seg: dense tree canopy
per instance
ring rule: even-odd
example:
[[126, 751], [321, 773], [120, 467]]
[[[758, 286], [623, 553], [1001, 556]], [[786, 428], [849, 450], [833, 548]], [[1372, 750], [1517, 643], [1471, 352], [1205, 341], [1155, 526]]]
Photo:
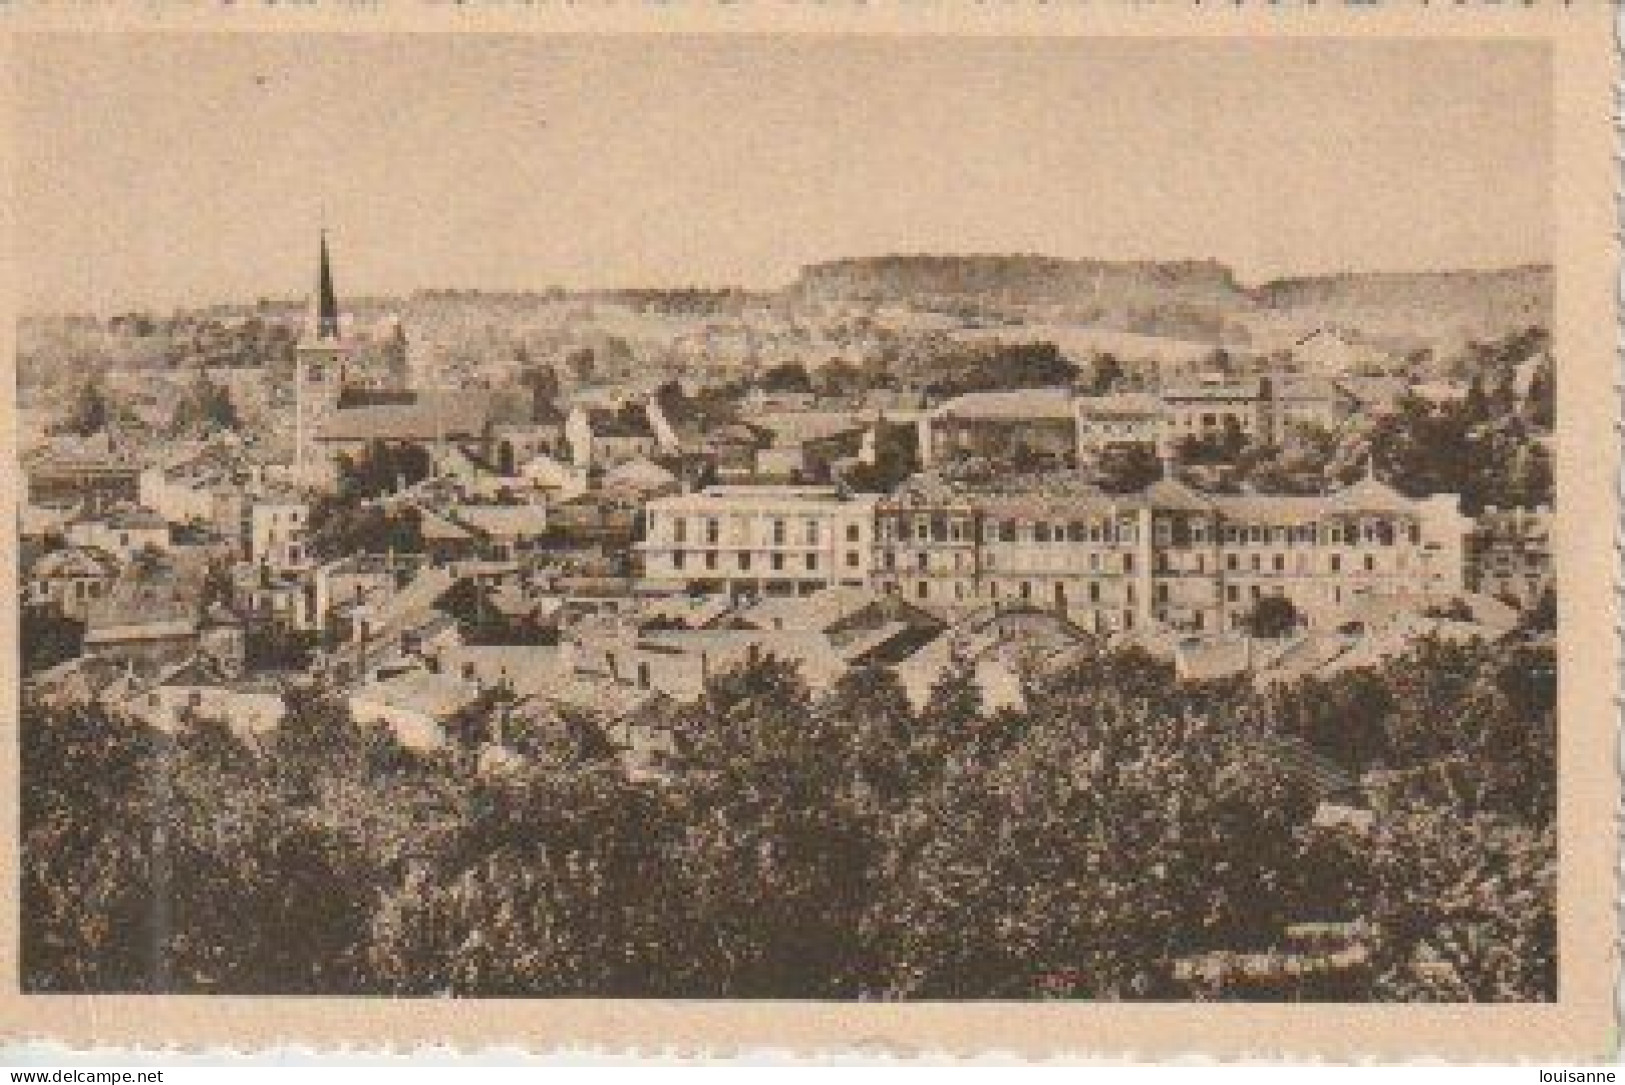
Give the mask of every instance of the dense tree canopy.
[[92, 374], [76, 387], [72, 395], [62, 426], [65, 431], [82, 436], [90, 436], [105, 429], [113, 416], [102, 380], [98, 374]]
[[915, 348], [922, 356], [913, 362], [913, 368], [922, 370], [921, 381], [939, 394], [950, 395], [972, 392], [1039, 387], [1069, 386], [1078, 373], [1053, 342], [1009, 344], [944, 342]]
[[[768, 656], [714, 676], [702, 698], [667, 715], [679, 741], [677, 771], [663, 783], [629, 781], [592, 720], [563, 720], [526, 740], [524, 762], [494, 776], [477, 769], [501, 699], [482, 701], [446, 755], [414, 756], [311, 689], [288, 690], [289, 717], [275, 734], [249, 739], [202, 717], [165, 736], [96, 710], [25, 702], [23, 714], [23, 981], [28, 990], [363, 991], [413, 995], [1159, 999], [1180, 997], [1542, 1000], [1555, 995], [1554, 679], [1549, 647], [1421, 642], [1413, 654], [1374, 668], [1257, 691], [1240, 683], [1179, 684], [1168, 666], [1139, 651], [1105, 651], [1023, 678], [1023, 707], [989, 709], [967, 660], [949, 662], [917, 712], [890, 670], [861, 667], [816, 697], [793, 667]], [[1187, 962], [1291, 954], [1304, 924], [1341, 930], [1350, 955], [1330, 971], [1194, 981]], [[1370, 822], [1322, 820], [1327, 786], [1300, 768], [1306, 756], [1365, 780]]]
[[200, 370], [175, 402], [170, 423], [170, 432], [177, 437], [238, 429], [240, 418], [228, 388], [212, 380]]

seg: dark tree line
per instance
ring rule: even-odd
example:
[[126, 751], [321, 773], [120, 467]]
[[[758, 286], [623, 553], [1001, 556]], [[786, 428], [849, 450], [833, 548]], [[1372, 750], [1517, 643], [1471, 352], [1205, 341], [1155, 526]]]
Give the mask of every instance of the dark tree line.
[[[792, 667], [769, 658], [714, 677], [701, 700], [668, 715], [677, 737], [677, 771], [664, 783], [630, 782], [614, 761], [602, 722], [578, 714], [514, 723], [500, 694], [460, 714], [446, 753], [412, 755], [381, 730], [356, 728], [340, 705], [296, 688], [281, 730], [249, 741], [202, 717], [170, 736], [89, 709], [25, 702], [23, 714], [23, 979], [33, 991], [375, 992], [408, 995], [880, 998], [1184, 998], [1196, 993], [1175, 964], [1196, 955], [1280, 951], [1292, 923], [1360, 924], [1358, 963], [1322, 979], [1224, 987], [1219, 997], [1381, 999], [1551, 999], [1555, 991], [1554, 687], [1549, 649], [1425, 643], [1392, 664], [1260, 694], [1236, 684], [1179, 685], [1167, 666], [1137, 652], [1107, 652], [1025, 680], [1025, 708], [988, 710], [968, 665], [949, 666], [917, 712], [890, 671], [860, 668], [814, 697]], [[1278, 744], [1294, 740], [1366, 780], [1378, 814], [1368, 829], [1315, 824], [1321, 796]], [[477, 773], [481, 743], [499, 730], [527, 759], [506, 774]]]
[[1076, 369], [1052, 342], [1025, 344], [959, 344], [939, 357], [927, 379], [932, 390], [944, 395], [1038, 387], [1069, 386], [1077, 375]]
[[338, 484], [332, 493], [320, 495], [312, 504], [309, 523], [310, 546], [314, 554], [325, 561], [359, 553], [422, 553], [421, 514], [412, 506], [389, 507], [377, 500], [427, 479], [431, 467], [429, 451], [418, 445], [374, 442], [357, 455], [338, 457]]

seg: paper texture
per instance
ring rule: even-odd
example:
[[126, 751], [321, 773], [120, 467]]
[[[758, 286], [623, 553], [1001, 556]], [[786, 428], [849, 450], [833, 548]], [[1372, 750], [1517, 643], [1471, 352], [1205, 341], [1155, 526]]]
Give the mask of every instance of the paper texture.
[[18, 6], [5, 13], [10, 467], [16, 650], [0, 655], [18, 696], [4, 749], [6, 1037], [128, 1047], [569, 1048], [720, 1055], [752, 1049], [1047, 1058], [1603, 1059], [1614, 1046], [1616, 349], [1612, 30], [1606, 5], [1376, 5], [346, 7]]

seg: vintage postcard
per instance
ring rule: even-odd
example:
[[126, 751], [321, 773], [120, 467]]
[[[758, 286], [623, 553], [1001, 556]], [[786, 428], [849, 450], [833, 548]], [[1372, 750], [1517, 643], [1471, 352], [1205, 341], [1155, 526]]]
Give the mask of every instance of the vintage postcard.
[[863, 1051], [1056, 1058], [1603, 1059], [1614, 1052], [1616, 777], [1614, 68], [1608, 4], [1375, 4], [425, 6], [12, 6], [5, 11], [9, 545], [16, 634], [6, 651], [4, 1025], [6, 1038], [153, 1047], [589, 1046], [608, 1051]]

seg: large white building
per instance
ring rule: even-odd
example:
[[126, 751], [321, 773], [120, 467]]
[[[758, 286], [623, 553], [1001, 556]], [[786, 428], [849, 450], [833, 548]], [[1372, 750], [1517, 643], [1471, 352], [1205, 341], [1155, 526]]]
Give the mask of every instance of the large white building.
[[877, 507], [875, 585], [921, 604], [956, 609], [1002, 603], [1052, 608], [1087, 629], [1102, 632], [1172, 629], [1199, 634], [1239, 629], [1257, 600], [1270, 595], [1287, 597], [1310, 625], [1332, 625], [1367, 596], [1446, 602], [1464, 591], [1464, 547], [1472, 522], [1460, 513], [1455, 494], [1411, 500], [1371, 477], [1327, 495], [1202, 494], [1169, 479], [1132, 494], [1107, 494], [1082, 484], [1046, 490], [963, 492], [915, 484]]
[[868, 582], [873, 551], [874, 495], [848, 495], [829, 486], [712, 486], [700, 492], [657, 499], [646, 505], [645, 540], [637, 544], [646, 578], [652, 585], [666, 587], [702, 586], [705, 590], [758, 595], [801, 595], [832, 585], [861, 586]]

